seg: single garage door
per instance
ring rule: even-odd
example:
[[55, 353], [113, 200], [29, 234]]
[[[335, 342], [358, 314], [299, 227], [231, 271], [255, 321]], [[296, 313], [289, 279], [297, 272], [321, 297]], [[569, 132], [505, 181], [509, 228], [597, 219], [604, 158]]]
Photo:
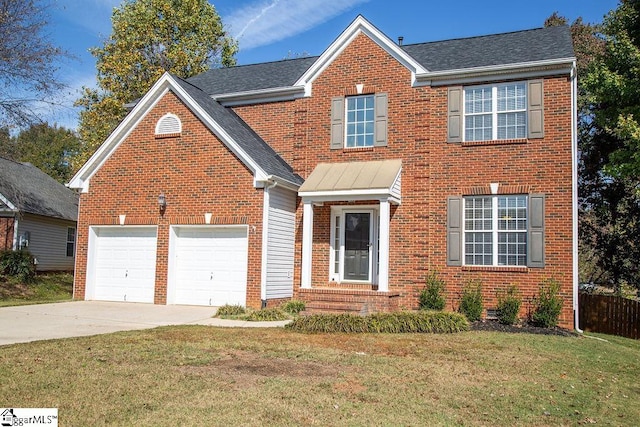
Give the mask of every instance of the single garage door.
[[157, 231], [155, 227], [97, 227], [93, 229], [94, 235], [91, 249], [95, 267], [93, 289], [93, 296], [89, 299], [112, 301], [123, 301], [153, 303], [154, 299]]
[[218, 306], [226, 304], [233, 304], [246, 305], [246, 297], [248, 250], [247, 227], [175, 227], [174, 232], [173, 257], [173, 289], [169, 292], [173, 297], [168, 300], [172, 303], [177, 304]]

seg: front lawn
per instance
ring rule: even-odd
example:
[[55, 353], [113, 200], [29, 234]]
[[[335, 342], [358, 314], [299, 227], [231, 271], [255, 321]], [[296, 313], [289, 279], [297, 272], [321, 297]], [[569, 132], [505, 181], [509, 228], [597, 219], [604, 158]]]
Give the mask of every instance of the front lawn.
[[229, 329], [200, 326], [181, 326], [80, 338], [4, 346], [0, 352], [0, 394], [5, 407], [58, 407], [61, 425], [323, 425], [575, 425], [579, 424], [634, 425], [640, 417], [640, 404], [637, 376], [640, 369], [640, 342], [616, 337], [605, 337], [607, 341], [586, 338], [476, 331], [442, 335], [426, 334], [301, 334], [282, 329]]
[[24, 283], [16, 278], [7, 276], [0, 276], [0, 307], [7, 306], [68, 301], [72, 299], [73, 279], [73, 275], [69, 273], [44, 273], [36, 275], [33, 281], [29, 283]]

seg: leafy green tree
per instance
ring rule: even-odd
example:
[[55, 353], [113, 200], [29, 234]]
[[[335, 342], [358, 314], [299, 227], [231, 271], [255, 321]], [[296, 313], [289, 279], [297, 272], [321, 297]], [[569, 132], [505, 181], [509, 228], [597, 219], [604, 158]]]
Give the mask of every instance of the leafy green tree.
[[57, 61], [67, 54], [51, 43], [45, 31], [48, 17], [47, 2], [36, 0], [0, 0], [0, 126], [23, 126], [37, 120], [37, 107], [43, 103], [53, 103], [53, 98], [63, 86], [57, 78]]
[[212, 67], [235, 65], [236, 42], [225, 31], [221, 20], [214, 7], [206, 0], [125, 0], [121, 7], [115, 8], [112, 17], [112, 33], [102, 46], [89, 50], [97, 61], [97, 89], [84, 88], [83, 96], [76, 103], [85, 108], [80, 114], [79, 133], [83, 144], [81, 153], [74, 161], [76, 168], [85, 162], [126, 114], [125, 104], [140, 98], [165, 71], [186, 78], [202, 73]]
[[[579, 69], [579, 142], [580, 154], [579, 173], [580, 218], [579, 227], [581, 263], [581, 279], [608, 284], [618, 291], [624, 282], [640, 287], [640, 271], [637, 261], [640, 257], [640, 244], [637, 237], [640, 233], [640, 129], [638, 125], [640, 114], [640, 2], [636, 0], [621, 0], [618, 7], [607, 15], [598, 30], [599, 47], [590, 58], [589, 62]], [[579, 44], [574, 40], [578, 51]]]
[[10, 137], [8, 133], [0, 131], [0, 156], [21, 162], [29, 162], [61, 183], [66, 183], [72, 177], [71, 158], [78, 153], [81, 143], [73, 131], [55, 125], [50, 127], [46, 122], [32, 125], [14, 137]]

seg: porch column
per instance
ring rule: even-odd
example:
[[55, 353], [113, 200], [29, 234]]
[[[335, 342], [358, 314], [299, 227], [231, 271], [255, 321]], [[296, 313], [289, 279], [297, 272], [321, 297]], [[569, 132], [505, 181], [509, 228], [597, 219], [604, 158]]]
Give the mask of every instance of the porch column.
[[381, 200], [380, 205], [379, 247], [379, 265], [378, 290], [382, 292], [388, 292], [389, 288], [389, 272], [390, 224], [390, 202], [387, 200]]
[[301, 279], [301, 288], [311, 288], [312, 266], [312, 253], [313, 231], [313, 204], [308, 201], [303, 201], [303, 219], [302, 242], [302, 256]]

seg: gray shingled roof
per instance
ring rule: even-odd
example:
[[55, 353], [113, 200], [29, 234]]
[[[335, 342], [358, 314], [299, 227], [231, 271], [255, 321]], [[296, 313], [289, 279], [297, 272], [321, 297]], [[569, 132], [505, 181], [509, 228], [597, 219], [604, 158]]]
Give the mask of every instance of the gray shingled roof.
[[301, 184], [304, 180], [292, 171], [291, 167], [262, 139], [230, 108], [225, 108], [207, 94], [192, 84], [176, 76], [172, 76], [176, 81], [200, 106], [207, 114], [227, 132], [242, 149], [249, 156], [269, 175], [273, 175], [293, 183]]
[[[557, 26], [499, 34], [407, 45], [401, 47], [429, 71], [444, 71], [498, 65], [503, 65], [575, 57], [569, 26]], [[210, 70], [202, 74], [193, 77], [187, 80], [210, 95], [216, 95], [292, 86], [318, 58], [318, 56]]]
[[22, 212], [62, 219], [76, 221], [78, 213], [78, 195], [34, 166], [28, 163], [19, 163], [0, 157], [0, 193], [5, 197]]
[[503, 65], [566, 58], [570, 58], [574, 56], [569, 26], [558, 26], [508, 33], [409, 45], [402, 46], [404, 50], [426, 68], [430, 71], [438, 71], [453, 70], [498, 65]]
[[318, 56], [294, 59], [225, 68], [213, 69], [188, 79], [188, 82], [206, 91], [210, 95], [223, 94], [292, 86], [298, 79], [315, 61]]
[[[291, 87], [318, 58], [318, 56], [210, 70], [185, 81], [174, 76], [176, 80], [192, 97], [219, 125], [223, 127], [251, 158], [267, 173], [295, 183], [303, 183], [302, 178], [292, 172], [292, 168], [231, 109], [224, 107], [209, 96], [287, 87]], [[407, 45], [401, 47], [429, 71], [442, 71], [570, 58], [574, 55], [569, 27], [562, 26], [475, 37]]]

